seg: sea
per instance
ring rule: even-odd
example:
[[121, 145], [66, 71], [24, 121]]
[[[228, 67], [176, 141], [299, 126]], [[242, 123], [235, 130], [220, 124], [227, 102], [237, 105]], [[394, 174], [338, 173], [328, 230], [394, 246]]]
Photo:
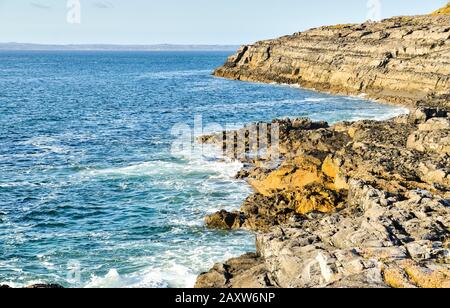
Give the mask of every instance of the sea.
[[226, 128], [239, 128], [247, 123], [290, 117], [307, 117], [332, 123], [345, 120], [372, 119], [380, 121], [406, 112], [404, 108], [380, 104], [360, 97], [332, 96], [289, 86], [248, 83], [212, 77], [213, 70], [225, 62], [230, 52], [150, 52], [2, 51], [0, 55], [0, 283], [18, 287], [38, 283], [57, 283], [67, 287], [108, 287], [131, 288], [139, 287], [174, 288], [194, 286], [197, 275], [211, 268], [213, 264], [255, 250], [255, 235], [245, 231], [215, 231], [206, 229], [202, 218], [221, 209], [236, 210], [251, 192], [249, 185], [233, 177], [242, 166], [239, 162], [225, 160], [215, 148], [205, 148], [201, 155], [184, 155], [174, 150], [180, 127], [191, 130], [192, 137]]

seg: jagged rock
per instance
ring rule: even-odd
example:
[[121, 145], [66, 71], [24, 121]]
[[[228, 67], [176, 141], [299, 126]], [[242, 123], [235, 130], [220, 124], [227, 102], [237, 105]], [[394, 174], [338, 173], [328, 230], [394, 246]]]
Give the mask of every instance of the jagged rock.
[[444, 130], [449, 130], [450, 128], [450, 118], [432, 118], [423, 124], [419, 124], [418, 129], [421, 131], [425, 131]]
[[414, 124], [417, 124], [424, 123], [431, 119], [433, 119], [448, 118], [449, 114], [447, 109], [443, 108], [424, 107], [420, 107], [411, 112], [408, 120]]
[[422, 131], [417, 131], [410, 135], [407, 142], [407, 147], [421, 152], [432, 152], [439, 153], [450, 154], [450, 130], [434, 130], [428, 131], [420, 130]]
[[[426, 148], [423, 152], [409, 148], [408, 136], [418, 132], [429, 133], [441, 132], [448, 137], [448, 129], [424, 130], [422, 125], [441, 123], [442, 113], [435, 112], [420, 121], [403, 121], [404, 117], [383, 122], [363, 121], [352, 123], [340, 123], [332, 127], [313, 130], [290, 130], [286, 135], [282, 146], [292, 152], [277, 169], [267, 170], [248, 179], [257, 191], [242, 204], [241, 211], [245, 218], [241, 227], [262, 232], [257, 235], [257, 255], [249, 264], [248, 257], [233, 259], [234, 268], [228, 266], [226, 272], [232, 279], [218, 281], [220, 265], [200, 277], [197, 286], [234, 287], [268, 287], [444, 287], [448, 285], [450, 261], [450, 205], [449, 158], [447, 154]], [[313, 149], [313, 141], [320, 140], [320, 149]], [[340, 149], [335, 147], [336, 140], [342, 140]], [[445, 137], [435, 141], [440, 144], [447, 142]], [[237, 266], [242, 261], [246, 266]]]
[[245, 215], [245, 221], [240, 226], [253, 230], [266, 230], [274, 226], [283, 224], [313, 211], [332, 212], [345, 206], [347, 201], [351, 203], [347, 198], [350, 178], [367, 182], [391, 195], [404, 194], [412, 189], [421, 189], [438, 193], [442, 196], [448, 196], [450, 189], [450, 157], [446, 155], [450, 136], [448, 129], [420, 130], [421, 125], [433, 124], [435, 119], [442, 124], [440, 116], [446, 114], [441, 108], [439, 112], [435, 110], [427, 113], [427, 117], [436, 116], [418, 124], [405, 123], [396, 119], [388, 121], [360, 121], [352, 123], [339, 123], [333, 127], [324, 128], [322, 124], [317, 125], [318, 129], [306, 129], [304, 124], [299, 130], [291, 127], [296, 120], [283, 120], [280, 147], [284, 149], [284, 162], [274, 168], [250, 167], [254, 165], [261, 165], [255, 160], [253, 164], [245, 160], [246, 167], [238, 176], [242, 178], [246, 178], [256, 192], [245, 201], [240, 211]]
[[245, 219], [241, 213], [237, 212], [231, 213], [223, 210], [221, 211], [205, 217], [205, 222], [208, 228], [215, 229], [239, 229], [242, 225]]

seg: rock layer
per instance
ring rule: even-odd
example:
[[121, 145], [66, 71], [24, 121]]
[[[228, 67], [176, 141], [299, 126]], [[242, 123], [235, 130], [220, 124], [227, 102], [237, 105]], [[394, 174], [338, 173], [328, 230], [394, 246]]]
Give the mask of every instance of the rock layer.
[[445, 106], [449, 106], [448, 96], [450, 87], [450, 14], [436, 14], [424, 16], [397, 17], [375, 23], [369, 22], [363, 24], [330, 26], [313, 29], [277, 39], [257, 42], [253, 45], [244, 46], [234, 55], [229, 58], [226, 64], [215, 71], [216, 76], [240, 80], [295, 84], [305, 88], [347, 95], [359, 95], [363, 93], [374, 99], [411, 105], [416, 105], [421, 99], [423, 103], [431, 102], [436, 107], [438, 97], [444, 97], [440, 102]]

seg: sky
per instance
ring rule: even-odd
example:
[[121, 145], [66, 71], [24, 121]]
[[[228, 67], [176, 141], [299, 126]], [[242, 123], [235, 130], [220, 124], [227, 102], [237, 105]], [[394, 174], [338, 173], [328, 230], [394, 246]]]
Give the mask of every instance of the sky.
[[45, 44], [226, 44], [237, 45], [251, 43], [258, 40], [272, 38], [324, 25], [363, 22], [375, 13], [381, 18], [402, 15], [426, 14], [445, 5], [450, 0], [264, 0], [0, 0], [0, 42], [40, 43]]

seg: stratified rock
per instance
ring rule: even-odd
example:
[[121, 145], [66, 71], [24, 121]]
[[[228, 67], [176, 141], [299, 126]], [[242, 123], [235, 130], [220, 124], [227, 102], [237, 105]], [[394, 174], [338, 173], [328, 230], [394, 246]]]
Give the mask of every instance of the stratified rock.
[[[214, 72], [216, 76], [240, 80], [296, 84], [306, 88], [312, 88], [317, 90], [348, 95], [352, 94], [357, 95], [364, 93], [372, 98], [412, 105], [422, 104], [436, 106], [438, 98], [450, 94], [450, 43], [449, 34], [450, 14], [433, 15], [389, 18], [380, 22], [367, 22], [362, 24], [329, 26], [317, 28], [276, 39], [258, 42], [253, 45], [244, 46], [234, 55], [229, 58], [225, 65]], [[449, 107], [450, 101], [444, 97], [440, 103], [445, 107]]]

